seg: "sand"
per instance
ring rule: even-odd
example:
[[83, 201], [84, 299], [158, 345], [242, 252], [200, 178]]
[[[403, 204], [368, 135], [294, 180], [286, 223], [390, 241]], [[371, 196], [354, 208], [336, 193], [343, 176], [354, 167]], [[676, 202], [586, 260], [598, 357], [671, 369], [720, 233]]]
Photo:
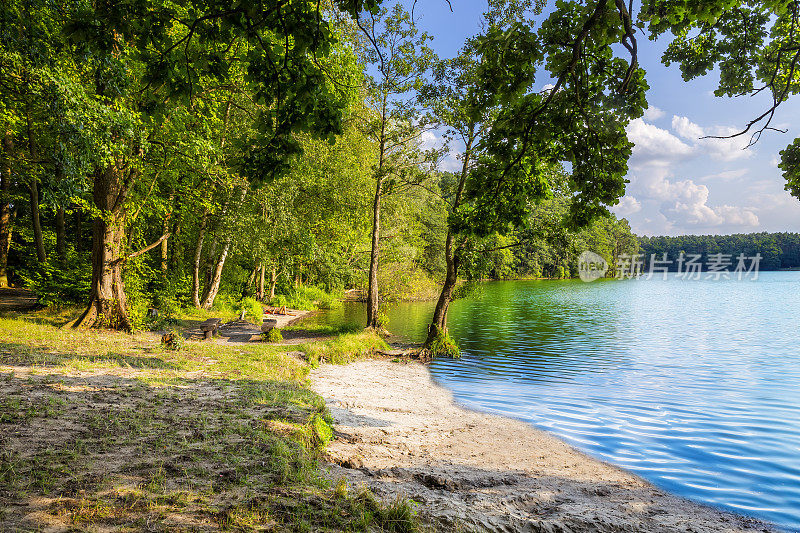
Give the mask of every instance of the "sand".
[[727, 513], [668, 494], [633, 474], [583, 454], [557, 438], [520, 421], [465, 409], [455, 402], [450, 392], [434, 383], [426, 367], [418, 362], [392, 362], [386, 358], [356, 362], [346, 366], [324, 365], [311, 373], [312, 388], [324, 397], [335, 420], [336, 439], [329, 445], [329, 475], [335, 479], [346, 477], [352, 487], [366, 486], [387, 502], [399, 497], [415, 500], [419, 515], [437, 531], [626, 532], [730, 532], [773, 531], [770, 526], [756, 520]]

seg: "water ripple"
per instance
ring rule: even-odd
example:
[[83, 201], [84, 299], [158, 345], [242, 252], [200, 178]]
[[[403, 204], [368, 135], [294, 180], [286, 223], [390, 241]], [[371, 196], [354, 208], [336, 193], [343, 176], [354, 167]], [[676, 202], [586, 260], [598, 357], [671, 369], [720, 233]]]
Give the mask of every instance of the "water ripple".
[[[800, 272], [762, 273], [758, 282], [730, 282], [661, 280], [618, 282], [504, 282], [487, 284], [477, 297], [452, 303], [449, 328], [463, 350], [462, 360], [437, 359], [430, 367], [435, 378], [453, 392], [458, 401], [475, 408], [519, 418], [553, 432], [584, 451], [634, 471], [663, 488], [698, 501], [769, 520], [789, 530], [800, 531], [800, 348], [797, 325], [800, 308]], [[417, 341], [424, 335], [433, 304], [412, 304], [389, 309], [389, 326], [395, 332]], [[350, 306], [329, 320], [351, 320], [364, 312], [360, 306]]]

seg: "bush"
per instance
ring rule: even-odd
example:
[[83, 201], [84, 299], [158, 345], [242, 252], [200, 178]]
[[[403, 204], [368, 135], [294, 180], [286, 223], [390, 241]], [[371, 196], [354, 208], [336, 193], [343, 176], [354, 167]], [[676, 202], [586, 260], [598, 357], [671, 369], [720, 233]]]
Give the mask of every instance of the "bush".
[[74, 258], [70, 258], [66, 265], [62, 265], [53, 260], [49, 260], [38, 268], [19, 273], [26, 286], [35, 293], [39, 304], [48, 307], [61, 307], [86, 301], [90, 293], [91, 285], [91, 269], [85, 263]]
[[249, 297], [245, 297], [241, 302], [240, 306], [242, 311], [245, 311], [245, 316], [250, 316], [256, 324], [261, 324], [263, 320], [263, 308], [261, 303], [253, 298]]
[[379, 329], [387, 329], [389, 322], [388, 314], [383, 311], [379, 311], [377, 314], [375, 327]]
[[283, 342], [282, 332], [277, 328], [273, 328], [268, 331], [261, 334], [262, 340], [266, 342], [274, 343]]
[[278, 295], [270, 301], [270, 304], [277, 307], [285, 306], [289, 308], [302, 310], [331, 309], [337, 308], [341, 306], [339, 294], [329, 293], [320, 288], [312, 286], [304, 286], [291, 289], [288, 294], [284, 294]]

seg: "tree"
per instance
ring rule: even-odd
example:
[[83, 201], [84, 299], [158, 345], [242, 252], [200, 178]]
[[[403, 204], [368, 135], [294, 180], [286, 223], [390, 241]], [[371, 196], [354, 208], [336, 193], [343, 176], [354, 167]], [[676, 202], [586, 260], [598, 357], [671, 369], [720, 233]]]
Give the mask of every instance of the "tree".
[[[473, 72], [463, 70], [455, 75], [457, 90], [441, 91], [451, 116], [443, 120], [461, 134], [467, 148], [450, 218], [447, 244], [448, 272], [424, 346], [429, 347], [446, 332], [446, 312], [457, 278], [459, 253], [470, 237], [484, 238], [497, 233], [504, 235], [523, 224], [533, 204], [551, 194], [558, 172], [557, 163], [568, 162], [571, 166], [569, 189], [574, 192], [568, 223], [574, 226], [585, 225], [594, 218], [607, 214], [606, 205], [613, 205], [624, 192], [624, 178], [631, 147], [624, 130], [629, 121], [641, 115], [645, 106], [643, 73], [637, 66], [634, 50], [630, 64], [614, 57], [614, 44], [620, 44], [632, 51], [630, 15], [624, 4], [600, 1], [593, 6], [574, 2], [560, 2], [537, 30], [524, 17], [527, 5], [496, 2], [486, 16], [486, 30], [464, 49], [471, 61], [454, 61], [453, 66], [478, 64]], [[534, 83], [544, 71], [556, 82], [549, 88], [535, 90]], [[480, 137], [472, 133], [483, 120], [487, 123]], [[453, 235], [460, 235], [460, 244], [453, 253]], [[470, 169], [469, 156], [478, 154]], [[616, 23], [613, 14], [618, 14], [623, 25]], [[494, 109], [495, 113], [488, 116], [479, 113]]]
[[[93, 206], [97, 211], [94, 222], [92, 291], [88, 308], [75, 323], [76, 328], [101, 325], [130, 330], [122, 272], [125, 259], [125, 225], [128, 195], [141, 178], [143, 163], [155, 137], [170, 119], [175, 106], [191, 106], [200, 92], [224, 86], [236, 72], [235, 65], [242, 65], [248, 91], [259, 109], [255, 129], [262, 133], [248, 145], [238, 146], [242, 153], [239, 163], [240, 173], [258, 180], [286, 169], [286, 158], [300, 149], [293, 132], [306, 129], [328, 137], [341, 129], [341, 102], [330, 92], [315, 57], [328, 55], [335, 38], [318, 5], [301, 2], [267, 2], [236, 6], [218, 2], [192, 2], [188, 4], [106, 3], [78, 6], [65, 27], [73, 47], [74, 61], [83, 61], [83, 98], [86, 109], [92, 111], [103, 150], [93, 173]], [[353, 15], [363, 6], [358, 2], [344, 1], [336, 4]]]
[[367, 75], [367, 99], [370, 109], [364, 118], [364, 131], [376, 143], [378, 152], [374, 173], [375, 184], [372, 211], [372, 223], [367, 304], [367, 327], [378, 327], [379, 297], [378, 275], [379, 271], [382, 203], [384, 196], [399, 184], [414, 183], [420, 181], [420, 167], [431, 158], [419, 149], [419, 138], [425, 127], [417, 101], [417, 92], [422, 86], [424, 75], [431, 65], [434, 57], [433, 51], [425, 44], [431, 39], [427, 34], [419, 32], [408, 12], [398, 3], [390, 9], [385, 8], [373, 15], [361, 26], [371, 45], [366, 54], [368, 61], [378, 72], [373, 76]]

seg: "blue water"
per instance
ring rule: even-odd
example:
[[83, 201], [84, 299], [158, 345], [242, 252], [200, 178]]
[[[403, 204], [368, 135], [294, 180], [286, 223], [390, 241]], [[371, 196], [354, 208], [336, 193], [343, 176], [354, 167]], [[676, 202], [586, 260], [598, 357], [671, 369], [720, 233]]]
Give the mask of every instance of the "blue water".
[[[451, 305], [449, 328], [464, 353], [460, 360], [440, 359], [431, 364], [432, 375], [463, 403], [475, 408], [520, 418], [552, 432], [590, 454], [626, 468], [675, 493], [714, 506], [772, 521], [785, 529], [800, 530], [800, 272], [761, 272], [758, 281], [629, 280], [586, 283], [575, 281], [529, 281], [487, 283], [478, 295]], [[389, 329], [414, 341], [423, 337], [433, 304], [403, 304], [389, 310]], [[359, 318], [363, 308], [354, 305], [331, 316], [332, 321]]]

